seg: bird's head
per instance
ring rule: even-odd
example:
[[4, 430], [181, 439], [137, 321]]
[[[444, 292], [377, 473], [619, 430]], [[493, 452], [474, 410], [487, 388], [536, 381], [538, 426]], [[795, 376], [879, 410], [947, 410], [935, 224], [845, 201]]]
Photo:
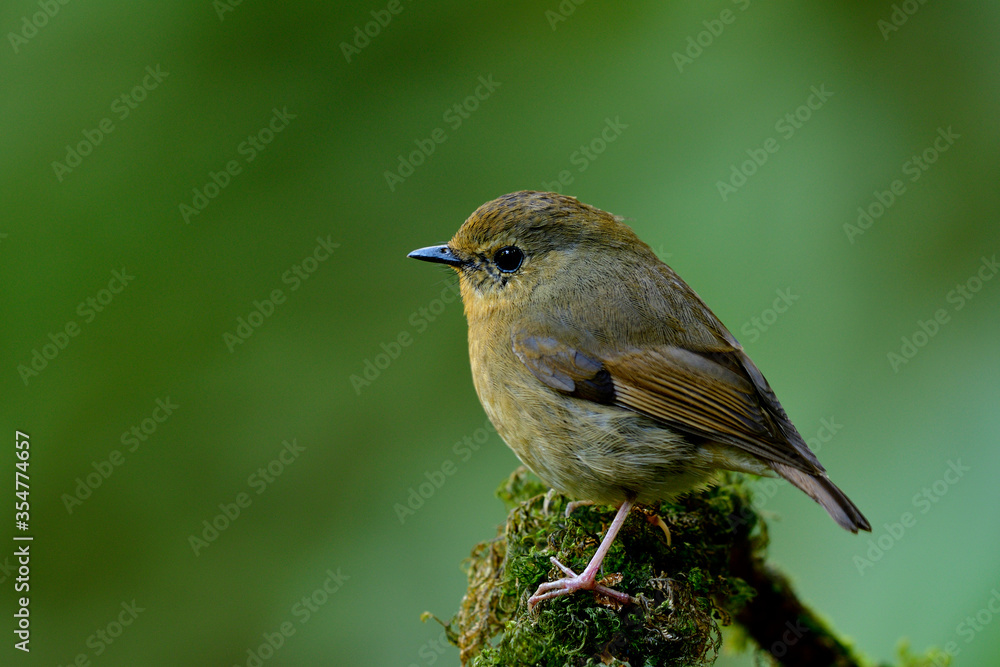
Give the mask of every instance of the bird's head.
[[519, 312], [539, 288], [556, 289], [561, 285], [570, 286], [574, 280], [602, 280], [600, 267], [616, 261], [624, 252], [651, 252], [620, 219], [608, 213], [582, 203], [571, 197], [549, 192], [522, 191], [505, 195], [482, 205], [468, 218], [448, 244], [428, 247], [413, 251], [408, 256], [412, 258], [449, 265], [457, 272], [467, 315], [487, 314], [499, 309], [508, 314]]

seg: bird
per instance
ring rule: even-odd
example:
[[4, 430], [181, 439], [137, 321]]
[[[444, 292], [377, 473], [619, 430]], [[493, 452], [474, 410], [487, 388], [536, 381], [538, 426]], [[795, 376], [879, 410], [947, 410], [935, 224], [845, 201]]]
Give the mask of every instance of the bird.
[[789, 418], [767, 380], [736, 339], [695, 292], [618, 217], [557, 192], [518, 191], [486, 202], [473, 212], [448, 243], [415, 249], [407, 257], [448, 266], [457, 273], [468, 331], [470, 361], [475, 390], [493, 426], [519, 459], [548, 486], [570, 498], [618, 507], [615, 517], [587, 567], [578, 574], [552, 557], [552, 563], [567, 576], [542, 583], [529, 599], [529, 606], [581, 590], [596, 591], [625, 604], [634, 600], [629, 594], [600, 585], [596, 578], [607, 552], [633, 506], [670, 499], [710, 483], [718, 470], [782, 477], [820, 504], [840, 526], [853, 533], [872, 530], [866, 517], [832, 481]]

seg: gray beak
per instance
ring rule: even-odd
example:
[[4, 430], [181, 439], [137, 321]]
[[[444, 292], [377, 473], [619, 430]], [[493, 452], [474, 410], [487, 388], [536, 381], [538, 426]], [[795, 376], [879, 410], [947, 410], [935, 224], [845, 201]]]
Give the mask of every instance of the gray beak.
[[425, 247], [410, 252], [407, 257], [429, 262], [446, 264], [455, 267], [462, 265], [465, 262], [454, 255], [448, 245], [441, 245]]

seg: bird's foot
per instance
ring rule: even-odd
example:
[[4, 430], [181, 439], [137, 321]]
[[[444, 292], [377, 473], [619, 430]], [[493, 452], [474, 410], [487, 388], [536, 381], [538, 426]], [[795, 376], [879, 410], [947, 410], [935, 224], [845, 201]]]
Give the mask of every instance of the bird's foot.
[[556, 494], [556, 489], [550, 488], [545, 495], [544, 498], [542, 511], [544, 516], [548, 516], [550, 513], [550, 505]]
[[579, 575], [559, 562], [556, 558], [552, 557], [551, 562], [569, 576], [558, 580], [543, 583], [529, 599], [529, 610], [533, 609], [539, 602], [570, 594], [579, 590], [592, 590], [622, 604], [634, 603], [634, 599], [629, 594], [620, 592], [597, 583], [596, 576], [592, 574], [588, 575], [586, 571]]
[[569, 517], [578, 507], [596, 505], [595, 501], [587, 500], [580, 500], [567, 503], [565, 510], [565, 517]]
[[667, 547], [671, 546], [671, 534], [669, 529], [662, 517], [654, 513], [647, 513], [646, 516], [647, 521], [652, 525], [657, 526], [662, 530], [665, 536]]

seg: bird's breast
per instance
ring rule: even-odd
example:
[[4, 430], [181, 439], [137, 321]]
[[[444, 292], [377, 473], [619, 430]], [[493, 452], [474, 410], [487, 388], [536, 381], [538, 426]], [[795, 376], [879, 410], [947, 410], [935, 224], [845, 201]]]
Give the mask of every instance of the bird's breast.
[[574, 498], [616, 505], [630, 497], [649, 502], [671, 497], [704, 481], [709, 471], [699, 449], [683, 437], [649, 418], [616, 406], [603, 405], [557, 392], [540, 382], [514, 354], [509, 336], [483, 337], [470, 327], [470, 359], [475, 387], [481, 402], [496, 430], [521, 461], [546, 483], [558, 491]]

